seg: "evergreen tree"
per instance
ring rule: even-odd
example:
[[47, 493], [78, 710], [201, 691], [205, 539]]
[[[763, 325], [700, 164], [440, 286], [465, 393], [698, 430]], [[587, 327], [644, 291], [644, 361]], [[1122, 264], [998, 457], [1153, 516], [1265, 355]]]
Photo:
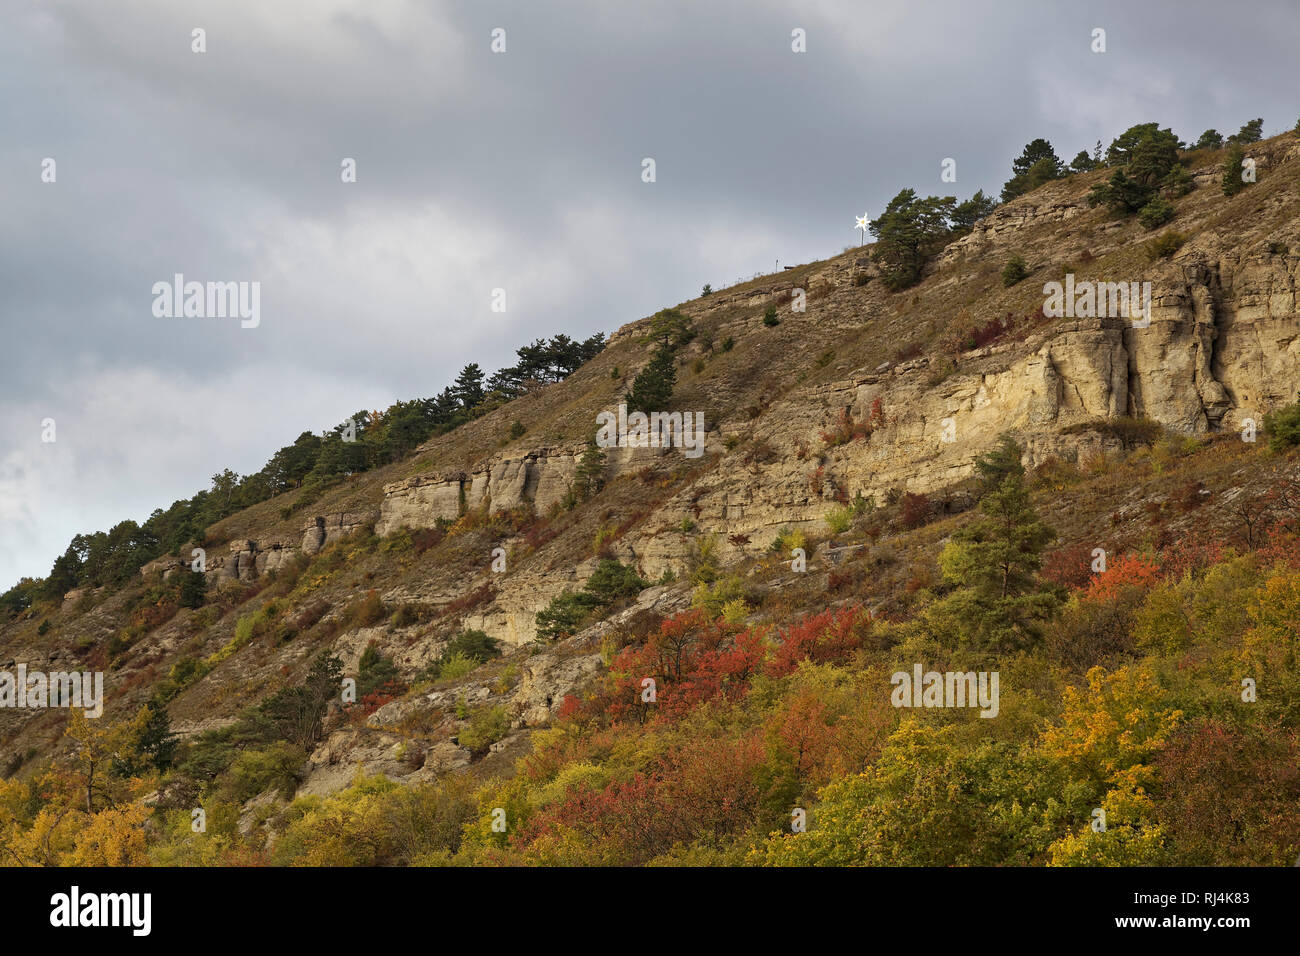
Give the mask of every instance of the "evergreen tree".
[[483, 381], [483, 372], [477, 363], [470, 363], [463, 368], [450, 389], [461, 410], [468, 411], [474, 408], [482, 402], [484, 396]]
[[676, 377], [674, 351], [665, 340], [656, 348], [650, 362], [634, 379], [630, 391], [626, 393], [625, 398], [629, 411], [640, 411], [648, 414], [654, 411], [666, 411], [675, 385]]
[[607, 454], [598, 447], [594, 437], [588, 439], [586, 448], [578, 464], [574, 477], [573, 492], [578, 501], [586, 501], [603, 489]]
[[998, 443], [993, 450], [982, 456], [976, 458], [974, 464], [980, 479], [982, 496], [999, 488], [1007, 477], [1014, 476], [1022, 479], [1025, 473], [1022, 463], [1022, 449], [1009, 434], [1004, 433], [998, 437]]
[[1262, 138], [1262, 118], [1256, 118], [1243, 125], [1238, 133], [1229, 138], [1229, 142], [1244, 145], [1256, 143]]
[[1221, 183], [1223, 195], [1227, 197], [1232, 197], [1244, 189], [1247, 184], [1242, 177], [1245, 152], [1240, 144], [1233, 142], [1226, 152]]
[[1081, 150], [1070, 163], [1070, 171], [1077, 173], [1087, 172], [1097, 168], [1098, 163], [1091, 158], [1087, 150]]
[[260, 705], [260, 712], [273, 721], [280, 736], [285, 740], [307, 746], [319, 739], [329, 702], [340, 697], [343, 666], [340, 658], [324, 650], [315, 659], [304, 684], [282, 689]]
[[1063, 171], [1062, 163], [1047, 140], [1039, 138], [1027, 144], [1019, 157], [1013, 161], [1013, 176], [1004, 186], [1002, 192], [1002, 201], [1009, 201], [1027, 193], [1048, 181], [1060, 177]]
[[928, 616], [932, 625], [960, 634], [967, 645], [996, 653], [1024, 649], [1039, 638], [1038, 624], [1049, 617], [1061, 601], [1056, 592], [1038, 581], [1042, 549], [1055, 538], [1055, 532], [1039, 520], [1031, 505], [1021, 476], [1012, 472], [981, 501], [982, 518], [955, 533], [939, 558], [944, 579], [958, 589], [933, 607]]
[[1177, 179], [1174, 169], [1178, 165], [1180, 142], [1170, 129], [1160, 129], [1155, 122], [1131, 127], [1113, 141], [1107, 154], [1108, 165], [1119, 166], [1108, 182], [1095, 185], [1087, 198], [1091, 206], [1104, 204], [1125, 215], [1138, 212], [1148, 205], [1161, 187], [1169, 183], [1171, 175]]
[[691, 319], [677, 309], [665, 309], [659, 311], [652, 319], [649, 331], [642, 341], [649, 342], [659, 342], [674, 350], [687, 344], [694, 339], [695, 333]]
[[205, 576], [202, 572], [187, 570], [182, 573], [180, 592], [180, 603], [182, 607], [191, 608], [198, 608], [202, 606], [205, 600], [206, 580]]
[[954, 233], [970, 231], [978, 221], [991, 213], [997, 206], [997, 201], [991, 197], [986, 197], [981, 189], [969, 199], [956, 205], [953, 211], [951, 219]]
[[942, 248], [951, 235], [949, 219], [955, 212], [955, 197], [919, 199], [913, 189], [904, 189], [892, 199], [883, 214], [871, 223], [870, 231], [878, 238], [871, 257], [881, 267], [883, 283], [894, 292], [909, 287], [920, 281], [925, 266]]
[[1223, 136], [1214, 129], [1208, 129], [1200, 135], [1195, 145], [1195, 149], [1218, 149], [1222, 147], [1223, 143]]

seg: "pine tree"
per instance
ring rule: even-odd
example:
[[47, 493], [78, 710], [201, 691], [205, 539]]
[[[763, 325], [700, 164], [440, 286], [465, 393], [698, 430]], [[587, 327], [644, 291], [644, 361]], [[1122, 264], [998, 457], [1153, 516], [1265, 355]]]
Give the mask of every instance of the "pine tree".
[[1256, 118], [1243, 125], [1238, 133], [1229, 138], [1229, 142], [1246, 145], [1258, 142], [1262, 137], [1262, 118]]
[[997, 201], [991, 197], [987, 197], [980, 189], [970, 199], [956, 205], [952, 214], [952, 225], [954, 232], [968, 231], [973, 228], [976, 222], [990, 214], [997, 207]]
[[940, 567], [946, 582], [958, 586], [956, 591], [934, 606], [928, 616], [932, 624], [959, 634], [967, 644], [994, 653], [1024, 649], [1039, 639], [1038, 623], [1046, 619], [1061, 602], [1056, 591], [1038, 581], [1042, 549], [1055, 538], [1055, 532], [1041, 521], [1033, 509], [1021, 475], [1012, 472], [981, 501], [982, 518], [955, 533], [940, 557]]
[[625, 398], [629, 411], [640, 411], [648, 414], [654, 411], [666, 411], [675, 385], [676, 377], [674, 351], [665, 340], [656, 348], [649, 364], [638, 374]]
[[1223, 195], [1227, 197], [1233, 196], [1240, 192], [1248, 184], [1242, 179], [1243, 164], [1245, 157], [1245, 151], [1239, 143], [1233, 143], [1226, 152], [1221, 183]]
[[982, 494], [987, 494], [999, 489], [1006, 478], [1013, 475], [1022, 478], [1025, 473], [1021, 460], [1023, 451], [1010, 435], [1004, 433], [998, 437], [998, 445], [991, 451], [985, 455], [977, 457], [974, 463], [981, 480]]
[[1097, 165], [1086, 150], [1081, 150], [1071, 162], [1069, 169], [1073, 172], [1078, 173], [1091, 171]]
[[955, 197], [928, 197], [921, 200], [912, 189], [904, 189], [891, 200], [883, 214], [871, 223], [870, 231], [878, 238], [871, 257], [881, 268], [882, 280], [889, 289], [896, 291], [910, 287], [920, 281], [925, 266], [942, 248], [951, 235], [949, 219], [955, 212]]
[[180, 606], [188, 608], [198, 608], [202, 606], [205, 598], [206, 582], [205, 575], [201, 572], [189, 570], [182, 572], [180, 591]]
[[459, 404], [462, 410], [470, 410], [479, 404], [484, 397], [483, 380], [483, 372], [477, 363], [471, 363], [464, 367], [451, 387], [452, 392]]
[[587, 446], [578, 464], [574, 477], [573, 492], [578, 501], [586, 501], [599, 492], [604, 484], [606, 453], [597, 446], [594, 437], [588, 439]]
[[1046, 182], [1061, 176], [1063, 172], [1063, 165], [1049, 142], [1041, 137], [1027, 144], [1019, 157], [1013, 161], [1013, 176], [1004, 186], [1002, 192], [1002, 201], [1010, 201], [1037, 188]]
[[1195, 145], [1195, 149], [1218, 149], [1222, 147], [1223, 143], [1223, 137], [1220, 133], [1213, 129], [1208, 129], [1202, 133]]

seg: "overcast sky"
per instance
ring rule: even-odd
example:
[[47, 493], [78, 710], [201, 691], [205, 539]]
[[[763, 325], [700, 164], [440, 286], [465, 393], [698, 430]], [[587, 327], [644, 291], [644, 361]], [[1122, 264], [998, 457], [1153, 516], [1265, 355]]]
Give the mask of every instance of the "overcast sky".
[[[1024, 143], [1044, 135], [1064, 159], [1139, 122], [1158, 121], [1189, 140], [1211, 125], [1227, 133], [1262, 115], [1267, 135], [1292, 127], [1300, 113], [1293, 66], [1300, 14], [1285, 3], [1030, 3], [687, 0], [680, 2], [419, 0], [0, 0], [0, 591], [24, 574], [43, 575], [74, 533], [101, 530], [202, 490], [225, 467], [247, 474], [304, 430], [326, 430], [358, 409], [436, 393], [471, 360], [490, 371], [512, 362], [515, 346], [560, 332], [586, 337], [761, 270], [825, 257], [856, 241], [854, 217], [878, 212], [901, 187], [965, 199], [979, 187], [996, 194]], [[261, 322], [154, 316], [152, 286], [178, 272], [188, 280], [260, 282]], [[957, 160], [957, 183], [939, 181], [943, 158]], [[340, 182], [343, 158], [356, 159], [357, 182]], [[1106, 29], [1106, 53], [1090, 51], [1094, 27]], [[491, 311], [492, 289], [506, 289], [506, 313]], [[806, 30], [806, 53], [791, 51], [793, 29]], [[194, 27], [206, 30], [206, 53], [192, 52]], [[656, 182], [642, 182], [643, 158], [656, 160]], [[56, 182], [41, 182], [44, 159], [55, 159]], [[45, 418], [56, 420], [56, 441], [41, 442]], [[505, 30], [505, 53], [492, 52], [493, 29]]]

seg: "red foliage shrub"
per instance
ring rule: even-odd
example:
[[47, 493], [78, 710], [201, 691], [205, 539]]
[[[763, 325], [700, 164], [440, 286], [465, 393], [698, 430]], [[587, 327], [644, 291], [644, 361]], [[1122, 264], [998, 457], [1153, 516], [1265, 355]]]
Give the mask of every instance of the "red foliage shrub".
[[679, 844], [687, 844], [703, 838], [716, 839], [751, 828], [756, 821], [762, 794], [758, 782], [765, 752], [756, 733], [734, 740], [704, 738], [663, 755], [649, 772], [636, 774], [630, 780], [613, 782], [598, 791], [585, 784], [572, 787], [565, 798], [540, 810], [510, 839], [513, 846], [523, 849], [555, 830], [577, 831], [588, 854], [582, 862], [642, 865]]
[[1139, 555], [1124, 555], [1110, 561], [1105, 571], [1096, 575], [1087, 589], [1087, 598], [1098, 601], [1112, 601], [1125, 589], [1129, 587], [1150, 588], [1159, 582], [1162, 576], [1161, 569], [1154, 561]]
[[1041, 575], [1048, 581], [1073, 590], [1081, 590], [1087, 588], [1093, 580], [1092, 564], [1093, 560], [1092, 550], [1087, 544], [1079, 543], [1074, 545], [1057, 549], [1047, 554], [1044, 558]]
[[415, 555], [421, 555], [442, 541], [445, 536], [445, 531], [437, 527], [420, 529], [410, 532], [410, 537]]
[[1156, 804], [1157, 818], [1167, 829], [1181, 863], [1206, 866], [1286, 866], [1292, 863], [1300, 838], [1300, 817], [1294, 810], [1300, 799], [1300, 743], [1294, 731], [1234, 728], [1210, 719], [1180, 729], [1154, 760], [1162, 784]]
[[1223, 545], [1218, 541], [1203, 541], [1196, 538], [1182, 536], [1168, 545], [1162, 550], [1160, 558], [1162, 571], [1168, 576], [1179, 578], [1189, 571], [1198, 573], [1225, 559], [1226, 555]]
[[779, 677], [793, 672], [801, 660], [810, 660], [816, 663], [844, 663], [861, 646], [863, 637], [870, 627], [870, 615], [862, 608], [856, 606], [825, 611], [805, 618], [780, 634], [781, 642], [765, 669], [770, 676]]
[[926, 495], [907, 492], [900, 497], [900, 519], [904, 527], [908, 529], [914, 529], [924, 524], [929, 520], [931, 512], [931, 502]]
[[558, 709], [556, 715], [557, 720], [562, 721], [576, 719], [581, 715], [582, 711], [581, 701], [575, 696], [571, 694], [567, 694]]

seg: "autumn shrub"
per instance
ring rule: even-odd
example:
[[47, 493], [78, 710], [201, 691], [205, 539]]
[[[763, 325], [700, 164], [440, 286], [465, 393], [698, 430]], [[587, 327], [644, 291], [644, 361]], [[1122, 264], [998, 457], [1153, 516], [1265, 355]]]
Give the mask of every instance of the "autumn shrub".
[[899, 500], [900, 520], [905, 529], [914, 529], [920, 527], [930, 519], [931, 513], [931, 503], [927, 495], [917, 493], [905, 492]]
[[1150, 261], [1155, 261], [1162, 258], [1170, 258], [1187, 241], [1187, 235], [1171, 230], [1145, 243], [1144, 248]]
[[1128, 554], [1109, 558], [1105, 570], [1097, 574], [1089, 585], [1086, 594], [1091, 600], [1110, 601], [1129, 588], [1147, 590], [1159, 583], [1162, 576], [1159, 564], [1153, 559], [1139, 554]]
[[371, 588], [361, 599], [353, 602], [346, 611], [348, 626], [356, 628], [369, 627], [379, 623], [389, 616], [376, 590]]
[[470, 719], [468, 726], [460, 730], [457, 737], [458, 743], [476, 755], [486, 753], [490, 746], [505, 737], [509, 730], [509, 718], [505, 706], [495, 705], [477, 709]]
[[1075, 673], [1083, 673], [1097, 665], [1110, 664], [1130, 658], [1134, 654], [1135, 646], [1132, 636], [1133, 618], [1145, 595], [1140, 590], [1134, 589], [1103, 600], [1091, 600], [1079, 597], [1069, 602], [1058, 617], [1045, 629], [1044, 650], [1049, 659], [1057, 661]]
[[1094, 560], [1093, 549], [1082, 542], [1046, 553], [1041, 574], [1045, 579], [1068, 589], [1076, 590], [1086, 588], [1092, 580], [1094, 572], [1092, 568]]
[[1061, 432], [1064, 435], [1081, 434], [1089, 431], [1112, 436], [1120, 441], [1123, 447], [1130, 450], [1145, 445], [1153, 445], [1163, 434], [1163, 427], [1152, 419], [1121, 417], [1094, 419], [1064, 427]]
[[1155, 803], [1155, 817], [1166, 830], [1179, 863], [1194, 866], [1291, 866], [1300, 847], [1300, 817], [1294, 810], [1300, 803], [1300, 741], [1294, 731], [1272, 732], [1257, 728], [1237, 728], [1206, 718], [1181, 728], [1155, 758], [1155, 767], [1160, 785]]
[[849, 530], [855, 513], [852, 508], [847, 506], [832, 509], [827, 512], [824, 519], [829, 530], [834, 534], [840, 534]]
[[1300, 401], [1278, 409], [1264, 416], [1265, 431], [1269, 436], [1269, 448], [1275, 452], [1281, 452], [1300, 444]]
[[783, 527], [779, 531], [769, 549], [783, 556], [788, 556], [794, 549], [806, 549], [807, 544], [805, 535], [802, 530]]
[[778, 677], [792, 673], [800, 661], [808, 660], [814, 663], [845, 663], [862, 644], [864, 635], [870, 628], [870, 617], [861, 606], [826, 611], [806, 617], [790, 627], [779, 632], [779, 643], [765, 671], [771, 676]]

